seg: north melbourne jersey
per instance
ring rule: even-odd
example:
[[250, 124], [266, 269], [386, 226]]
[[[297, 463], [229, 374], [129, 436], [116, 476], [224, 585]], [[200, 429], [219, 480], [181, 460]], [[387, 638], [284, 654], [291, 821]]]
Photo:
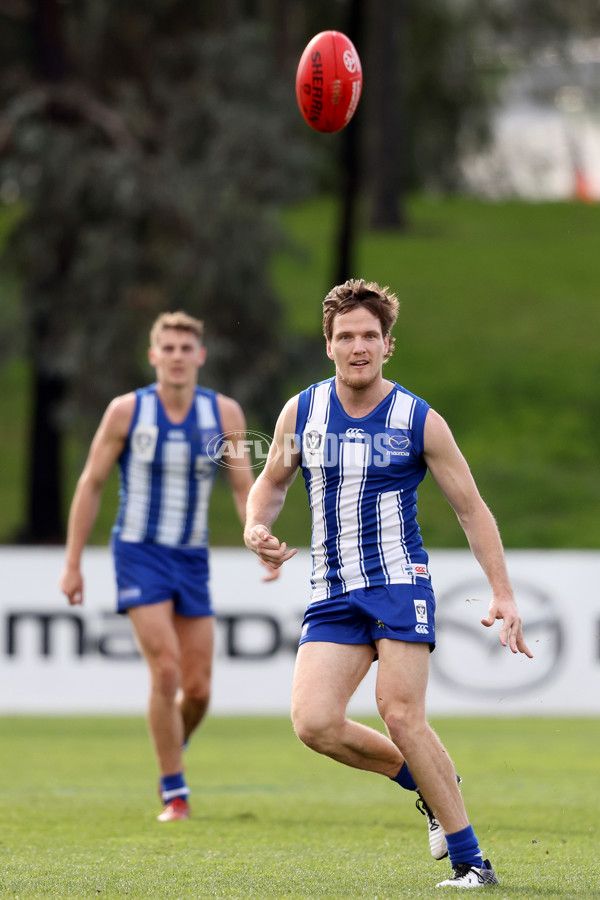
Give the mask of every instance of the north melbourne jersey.
[[372, 412], [361, 418], [352, 418], [346, 414], [336, 394], [335, 378], [310, 386], [299, 395], [296, 438], [302, 450], [301, 466], [307, 490], [312, 520], [312, 601], [333, 597], [355, 589], [384, 584], [429, 583], [428, 556], [424, 549], [416, 516], [417, 488], [427, 471], [423, 456], [424, 425], [429, 405], [396, 383], [390, 392]]
[[187, 548], [206, 547], [208, 539], [208, 516], [209, 500], [217, 469], [215, 459], [208, 453], [223, 434], [214, 391], [196, 387], [194, 400], [185, 421], [176, 425], [168, 419], [154, 384], [136, 391], [136, 406], [125, 447], [118, 460], [120, 476], [120, 506], [113, 534], [119, 541], [140, 542]]

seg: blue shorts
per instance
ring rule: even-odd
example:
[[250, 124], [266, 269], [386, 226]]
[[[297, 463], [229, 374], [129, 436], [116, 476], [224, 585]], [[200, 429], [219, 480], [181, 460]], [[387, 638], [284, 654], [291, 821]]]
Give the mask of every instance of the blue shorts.
[[208, 588], [208, 552], [206, 548], [185, 549], [153, 544], [126, 542], [114, 539], [111, 544], [114, 561], [117, 586], [117, 612], [122, 613], [133, 607], [150, 605], [168, 600], [173, 600], [175, 610], [179, 615], [191, 617], [214, 616]]
[[385, 638], [407, 642], [427, 642], [433, 651], [435, 644], [435, 595], [430, 585], [393, 584], [356, 589], [338, 597], [312, 602], [305, 612], [300, 642], [318, 641], [348, 644], [368, 644], [375, 647], [375, 641]]

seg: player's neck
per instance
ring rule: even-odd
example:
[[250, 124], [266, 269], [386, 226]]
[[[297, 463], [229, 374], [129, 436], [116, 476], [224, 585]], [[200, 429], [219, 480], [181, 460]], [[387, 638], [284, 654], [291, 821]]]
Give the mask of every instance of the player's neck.
[[180, 423], [186, 418], [194, 399], [196, 383], [188, 384], [167, 384], [159, 382], [157, 386], [157, 393], [167, 416], [173, 423]]
[[373, 411], [392, 390], [393, 385], [390, 381], [380, 378], [368, 385], [355, 386], [344, 381], [338, 376], [335, 381], [336, 392], [339, 401], [347, 415], [353, 418], [361, 418]]

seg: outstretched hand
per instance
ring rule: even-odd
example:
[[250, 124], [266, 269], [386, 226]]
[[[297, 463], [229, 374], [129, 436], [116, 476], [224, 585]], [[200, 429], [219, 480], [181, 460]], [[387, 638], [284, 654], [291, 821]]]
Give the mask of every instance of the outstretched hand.
[[533, 658], [533, 654], [528, 648], [523, 637], [522, 621], [517, 609], [516, 603], [512, 599], [502, 602], [494, 598], [490, 604], [487, 617], [481, 619], [481, 624], [490, 628], [498, 618], [504, 622], [500, 632], [500, 640], [503, 646], [509, 646], [511, 651], [516, 654], [518, 652], [524, 653], [528, 658]]

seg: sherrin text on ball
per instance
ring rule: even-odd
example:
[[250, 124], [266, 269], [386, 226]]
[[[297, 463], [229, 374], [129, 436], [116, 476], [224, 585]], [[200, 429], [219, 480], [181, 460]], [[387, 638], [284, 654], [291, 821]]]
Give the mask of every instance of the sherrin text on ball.
[[301, 112], [308, 125], [319, 132], [328, 133], [337, 132], [346, 126], [355, 113], [362, 92], [362, 66], [356, 49], [348, 37], [341, 32], [331, 30], [320, 33], [313, 37], [304, 50], [299, 63], [296, 78], [296, 97]]

